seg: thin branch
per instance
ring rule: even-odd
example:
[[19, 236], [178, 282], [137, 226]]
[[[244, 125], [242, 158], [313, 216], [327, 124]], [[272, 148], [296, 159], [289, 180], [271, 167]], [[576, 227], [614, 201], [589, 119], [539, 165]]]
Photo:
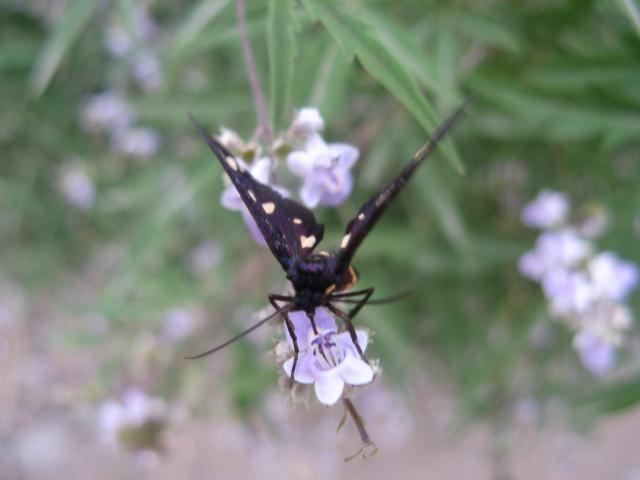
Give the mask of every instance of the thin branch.
[[246, 7], [245, 0], [236, 0], [236, 6], [238, 21], [238, 26], [246, 69], [248, 74], [252, 92], [257, 119], [260, 126], [260, 133], [270, 155], [272, 144], [272, 130], [264, 98], [257, 69], [255, 63], [248, 35], [246, 21]]

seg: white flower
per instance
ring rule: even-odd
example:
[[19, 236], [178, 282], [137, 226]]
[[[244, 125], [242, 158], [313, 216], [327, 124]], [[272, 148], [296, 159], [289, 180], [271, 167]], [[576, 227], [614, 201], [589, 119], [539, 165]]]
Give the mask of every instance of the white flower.
[[[253, 238], [259, 245], [266, 246], [266, 242], [255, 221], [244, 204], [235, 186], [230, 185], [221, 193], [221, 202], [224, 207], [233, 210], [240, 211], [247, 226]], [[289, 197], [289, 192], [278, 186], [269, 183], [271, 164], [270, 158], [263, 157], [256, 160], [249, 166], [242, 160], [236, 157], [236, 162], [244, 168], [248, 170], [255, 180], [266, 185], [269, 185], [277, 191], [284, 197]]]
[[570, 210], [569, 201], [566, 194], [547, 189], [543, 189], [535, 199], [524, 207], [521, 214], [521, 218], [524, 223], [531, 227], [544, 229], [557, 227], [563, 224], [567, 219]]
[[93, 205], [95, 198], [95, 187], [92, 179], [89, 175], [85, 168], [80, 165], [64, 165], [59, 172], [59, 189], [69, 203], [77, 208], [88, 209]]
[[119, 94], [110, 91], [106, 91], [89, 98], [82, 107], [80, 114], [82, 125], [87, 131], [94, 132], [108, 131], [112, 133], [120, 131], [128, 127], [132, 122], [134, 118], [134, 114], [132, 109], [129, 105]]
[[[337, 402], [342, 395], [345, 384], [356, 385], [362, 385], [370, 383], [374, 377], [374, 371], [372, 367], [362, 360], [348, 332], [337, 333], [337, 327], [334, 319], [323, 307], [317, 307], [314, 318], [318, 331], [314, 332], [311, 326], [310, 320], [304, 312], [298, 311], [288, 314], [293, 323], [300, 351], [294, 377], [297, 382], [305, 384], [314, 384], [315, 392], [319, 401], [326, 405], [331, 405]], [[362, 330], [356, 330], [358, 343], [364, 353], [368, 342], [368, 334]], [[293, 365], [293, 357], [284, 362], [283, 368], [290, 378]], [[293, 343], [285, 327], [288, 343], [293, 348]]]
[[138, 428], [148, 421], [161, 419], [167, 415], [167, 406], [162, 398], [150, 397], [142, 391], [137, 389], [130, 389], [123, 397], [122, 402], [111, 400], [105, 401], [100, 408], [98, 416], [98, 421], [101, 435], [104, 441], [116, 445], [121, 432], [127, 428]]
[[199, 324], [199, 319], [197, 314], [193, 310], [186, 308], [173, 308], [165, 312], [164, 317], [164, 322], [162, 332], [164, 336], [171, 340], [180, 341], [192, 334]]
[[631, 290], [637, 286], [639, 279], [639, 271], [637, 265], [631, 262], [622, 260], [613, 252], [605, 251], [597, 255], [590, 260], [588, 267], [595, 289], [601, 296], [618, 301], [623, 300]]
[[314, 107], [304, 107], [298, 111], [291, 125], [291, 129], [294, 134], [306, 137], [321, 132], [324, 128], [324, 121], [318, 109]]
[[300, 190], [300, 196], [304, 204], [309, 208], [313, 208], [320, 204], [327, 206], [336, 206], [343, 202], [351, 192], [353, 181], [350, 171], [359, 156], [359, 151], [351, 145], [338, 143], [328, 145], [319, 134], [314, 134], [306, 141], [304, 150], [294, 150], [287, 157], [287, 165], [293, 174], [302, 178], [303, 184]]
[[201, 243], [194, 247], [188, 255], [187, 264], [190, 271], [196, 274], [202, 274], [212, 269], [217, 266], [222, 256], [222, 251], [220, 245], [216, 242], [212, 240], [208, 240]]
[[578, 352], [584, 366], [590, 371], [596, 374], [602, 375], [608, 371], [614, 366], [616, 357], [615, 347], [599, 338], [588, 331], [584, 330], [577, 333], [573, 340], [573, 346]]
[[571, 228], [567, 228], [556, 231], [545, 232], [538, 237], [535, 249], [524, 254], [519, 261], [519, 270], [525, 276], [536, 280], [540, 280], [546, 272], [556, 268], [567, 267], [573, 267], [586, 258], [591, 252], [591, 246], [589, 242], [577, 234], [575, 230]]
[[115, 135], [113, 140], [114, 144], [114, 149], [121, 154], [133, 157], [146, 158], [153, 156], [159, 150], [161, 143], [161, 138], [158, 132], [152, 128], [142, 127], [134, 127], [125, 130]]
[[586, 274], [581, 271], [569, 271], [562, 268], [556, 268], [545, 274], [542, 281], [543, 291], [551, 303], [551, 309], [554, 314], [559, 315], [567, 315], [583, 313], [589, 308], [594, 300], [594, 292], [591, 284]]

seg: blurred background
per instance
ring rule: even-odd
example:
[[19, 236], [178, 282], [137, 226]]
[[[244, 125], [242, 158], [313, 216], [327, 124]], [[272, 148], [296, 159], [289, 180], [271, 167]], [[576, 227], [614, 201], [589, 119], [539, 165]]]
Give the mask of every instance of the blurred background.
[[4, 0], [0, 6], [0, 143], [2, 150], [0, 186], [0, 365], [0, 479], [119, 478], [385, 478], [598, 479], [639, 479], [640, 337], [632, 319], [639, 311], [640, 295], [632, 291], [624, 300], [625, 322], [611, 347], [594, 361], [573, 335], [581, 326], [557, 313], [549, 292], [523, 274], [521, 256], [535, 247], [538, 232], [523, 223], [522, 210], [543, 188], [563, 192], [571, 207], [563, 222], [574, 225], [595, 252], [609, 251], [630, 262], [640, 263], [640, 8], [634, 0], [430, 1], [292, 1], [247, 2], [247, 28], [275, 134], [286, 130], [298, 108], [315, 105], [324, 117], [326, 141], [350, 143], [360, 149], [352, 194], [339, 208], [317, 208], [316, 217], [327, 224], [324, 248], [336, 248], [346, 223], [361, 204], [395, 174], [446, 115], [472, 94], [474, 104], [449, 142], [422, 168], [360, 249], [356, 261], [363, 287], [374, 286], [382, 297], [408, 288], [414, 295], [390, 305], [365, 307], [356, 322], [375, 333], [368, 355], [379, 359], [383, 374], [354, 398], [380, 451], [368, 460], [342, 461], [360, 446], [351, 422], [336, 434], [343, 407], [324, 408], [312, 397], [296, 404], [280, 386], [273, 347], [283, 336], [280, 326], [267, 326], [215, 356], [192, 362], [182, 358], [209, 348], [251, 324], [267, 306], [266, 293], [285, 289], [283, 274], [266, 249], [255, 244], [240, 216], [219, 203], [224, 186], [220, 167], [187, 120], [190, 111], [213, 132], [228, 126], [246, 140], [256, 139], [257, 119], [237, 26], [234, 0]]

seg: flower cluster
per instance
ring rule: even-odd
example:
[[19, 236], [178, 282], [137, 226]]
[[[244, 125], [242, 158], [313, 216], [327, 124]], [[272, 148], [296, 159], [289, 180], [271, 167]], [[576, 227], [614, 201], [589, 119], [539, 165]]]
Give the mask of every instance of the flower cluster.
[[631, 262], [620, 259], [615, 253], [609, 251], [597, 252], [592, 240], [604, 230], [594, 226], [603, 224], [601, 216], [588, 218], [580, 225], [569, 224], [570, 207], [569, 200], [565, 194], [544, 189], [537, 197], [523, 209], [521, 219], [527, 226], [544, 230], [538, 238], [534, 249], [525, 253], [519, 260], [519, 270], [526, 277], [539, 282], [549, 303], [551, 313], [575, 332], [573, 344], [586, 368], [599, 375], [612, 368], [615, 362], [616, 350], [622, 343], [624, 332], [630, 328], [632, 321], [631, 313], [623, 301], [638, 284], [640, 277], [638, 266]]
[[[294, 375], [295, 381], [304, 384], [314, 384], [315, 393], [319, 401], [326, 405], [334, 405], [343, 395], [346, 385], [365, 385], [373, 380], [376, 372], [374, 368], [362, 359], [348, 332], [339, 332], [335, 320], [324, 307], [318, 307], [314, 314], [315, 332], [307, 314], [301, 311], [291, 312], [289, 316], [296, 334], [299, 353]], [[364, 353], [368, 343], [368, 333], [363, 330], [356, 330], [357, 342]], [[283, 368], [288, 378], [291, 378], [294, 360], [292, 355], [283, 364]], [[289, 356], [293, 348], [293, 342], [285, 325]]]
[[124, 394], [121, 401], [113, 400], [107, 400], [101, 405], [98, 415], [99, 428], [102, 439], [107, 443], [114, 446], [119, 446], [132, 451], [158, 451], [162, 449], [164, 432], [168, 424], [169, 410], [163, 399], [149, 396], [141, 390], [131, 389]]
[[[353, 184], [351, 169], [358, 159], [359, 151], [352, 145], [340, 143], [327, 143], [321, 134], [324, 127], [324, 122], [318, 110], [308, 106], [298, 111], [289, 129], [273, 142], [272, 158], [263, 154], [259, 145], [254, 141], [246, 143], [234, 131], [223, 129], [217, 139], [233, 153], [237, 161], [251, 173], [254, 178], [260, 182], [271, 186], [285, 197], [292, 197], [289, 189], [275, 183], [274, 179], [280, 167], [284, 165], [288, 168], [289, 175], [299, 178], [298, 195], [303, 204], [310, 208], [314, 208], [319, 205], [334, 207], [345, 201], [351, 192]], [[228, 209], [240, 211], [254, 239], [261, 245], [266, 245], [261, 234], [234, 187], [230, 184], [221, 195], [221, 203]]]

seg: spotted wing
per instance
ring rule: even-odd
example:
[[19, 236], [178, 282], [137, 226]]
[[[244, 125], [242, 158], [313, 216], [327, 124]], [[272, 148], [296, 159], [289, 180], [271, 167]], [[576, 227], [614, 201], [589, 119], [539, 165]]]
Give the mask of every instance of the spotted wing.
[[323, 237], [324, 226], [317, 223], [312, 212], [295, 201], [285, 198], [269, 186], [255, 180], [249, 172], [236, 161], [234, 157], [203, 128], [194, 118], [189, 116], [202, 137], [216, 156], [239, 194], [243, 202], [255, 221], [271, 252], [286, 271], [293, 259], [304, 257], [311, 252]]
[[463, 115], [468, 104], [467, 100], [448, 118], [441, 124], [425, 145], [418, 150], [411, 160], [394, 179], [379, 192], [368, 200], [359, 210], [357, 214], [347, 225], [336, 260], [335, 272], [339, 275], [346, 273], [358, 248], [366, 236], [382, 215], [391, 202], [403, 188], [418, 167], [435, 149], [437, 145]]

